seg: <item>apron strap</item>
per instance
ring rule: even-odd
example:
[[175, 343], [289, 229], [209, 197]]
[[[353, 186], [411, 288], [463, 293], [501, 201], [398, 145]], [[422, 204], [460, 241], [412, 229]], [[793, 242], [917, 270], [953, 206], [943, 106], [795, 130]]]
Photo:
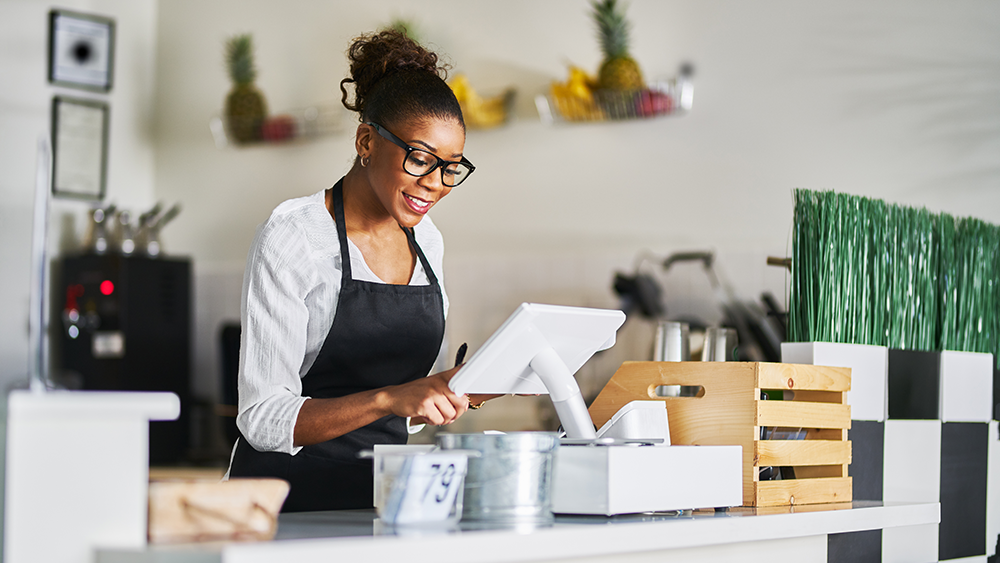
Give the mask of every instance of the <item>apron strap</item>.
[[417, 243], [412, 229], [407, 229], [403, 229], [406, 234], [411, 247], [415, 250], [417, 256], [424, 270], [429, 282], [429, 285], [434, 286], [438, 285], [438, 280], [426, 257]]
[[[343, 178], [332, 187], [332, 199], [335, 222], [340, 246], [343, 276], [348, 280], [353, 280], [343, 204]], [[427, 276], [430, 286], [438, 286], [438, 279], [419, 245], [417, 244], [413, 230], [401, 227], [407, 237], [409, 245], [415, 252]]]
[[343, 179], [341, 179], [333, 186], [331, 200], [332, 200], [335, 223], [338, 234], [342, 266], [342, 275], [344, 279], [353, 281], [349, 249], [347, 240], [345, 216], [343, 206]]

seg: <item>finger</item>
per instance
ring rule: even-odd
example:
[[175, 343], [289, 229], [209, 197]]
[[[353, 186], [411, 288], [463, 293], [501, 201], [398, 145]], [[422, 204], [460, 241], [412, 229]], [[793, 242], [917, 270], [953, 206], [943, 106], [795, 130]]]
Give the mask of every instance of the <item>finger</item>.
[[454, 421], [458, 416], [458, 406], [453, 404], [449, 397], [445, 396], [439, 396], [436, 401], [439, 411], [446, 422]]
[[468, 397], [464, 395], [462, 396], [452, 394], [447, 396], [452, 406], [456, 412], [456, 418], [460, 416], [466, 411], [470, 402]]
[[[434, 387], [437, 392], [442, 396], [447, 398], [452, 404], [458, 405], [461, 401], [462, 397], [456, 394], [449, 386], [445, 378], [443, 377], [437, 379], [437, 383]], [[447, 372], [442, 372], [443, 374]]]
[[460, 365], [440, 373], [438, 374], [447, 384], [455, 376], [464, 365], [465, 364]]
[[424, 403], [421, 410], [420, 415], [424, 417], [431, 425], [440, 425], [444, 424], [446, 420], [438, 408], [436, 403], [432, 398], [428, 398]]
[[460, 400], [457, 404], [455, 402], [451, 402], [449, 406], [454, 414], [450, 419], [448, 423], [453, 422], [459, 418], [468, 410], [467, 407], [468, 402], [464, 400]]

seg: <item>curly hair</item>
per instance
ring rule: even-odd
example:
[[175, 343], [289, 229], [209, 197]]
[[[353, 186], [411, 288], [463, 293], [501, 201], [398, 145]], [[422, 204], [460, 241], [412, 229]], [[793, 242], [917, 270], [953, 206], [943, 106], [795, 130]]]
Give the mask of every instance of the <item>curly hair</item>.
[[[445, 82], [449, 66], [439, 63], [438, 56], [394, 29], [364, 34], [354, 39], [347, 53], [350, 64], [350, 77], [341, 80], [342, 103], [350, 110], [358, 112], [360, 122], [373, 121], [390, 128], [403, 121], [428, 117], [455, 119], [464, 129], [465, 125], [460, 106], [451, 89]], [[354, 84], [353, 102], [348, 100], [347, 84]]]

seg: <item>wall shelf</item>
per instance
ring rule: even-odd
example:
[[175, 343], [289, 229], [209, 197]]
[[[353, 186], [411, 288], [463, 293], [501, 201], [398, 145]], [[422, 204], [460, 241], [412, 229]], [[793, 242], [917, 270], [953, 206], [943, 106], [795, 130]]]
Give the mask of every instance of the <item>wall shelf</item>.
[[320, 138], [342, 131], [345, 126], [344, 111], [337, 106], [325, 105], [319, 105], [285, 111], [267, 116], [265, 119], [253, 124], [257, 133], [252, 141], [240, 142], [235, 140], [230, 133], [230, 128], [224, 115], [218, 113], [209, 120], [209, 127], [217, 148], [222, 149], [232, 146], [242, 147], [285, 144], [291, 142]]

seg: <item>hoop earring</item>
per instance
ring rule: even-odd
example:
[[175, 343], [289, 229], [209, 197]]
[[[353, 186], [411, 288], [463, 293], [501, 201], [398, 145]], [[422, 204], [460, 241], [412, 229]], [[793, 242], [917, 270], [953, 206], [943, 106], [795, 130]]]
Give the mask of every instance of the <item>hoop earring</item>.
[[370, 161], [370, 156], [362, 156], [360, 162], [362, 167], [367, 167], [367, 166]]

